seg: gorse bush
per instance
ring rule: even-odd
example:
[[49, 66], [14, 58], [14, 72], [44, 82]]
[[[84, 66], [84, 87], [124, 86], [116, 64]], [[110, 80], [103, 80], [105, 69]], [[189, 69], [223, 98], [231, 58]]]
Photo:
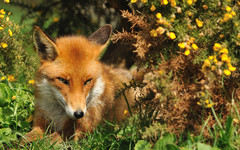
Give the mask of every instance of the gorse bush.
[[[146, 126], [152, 126], [151, 124], [157, 121], [167, 125], [166, 131], [173, 132], [178, 136], [187, 137], [187, 132], [197, 135], [200, 134], [210, 142], [213, 135], [218, 137], [218, 134], [213, 134], [216, 130], [215, 125], [225, 131], [224, 123], [229, 115], [235, 116], [234, 120], [239, 123], [239, 96], [240, 91], [239, 87], [240, 83], [239, 64], [240, 53], [239, 52], [240, 47], [239, 43], [240, 39], [239, 13], [240, 1], [226, 0], [216, 0], [212, 1], [196, 0], [185, 0], [181, 1], [173, 0], [130, 0], [130, 4], [132, 12], [122, 10], [122, 17], [125, 18], [132, 24], [131, 31], [124, 30], [113, 35], [112, 40], [115, 42], [121, 40], [135, 47], [134, 51], [137, 55], [136, 62], [139, 68], [145, 68], [145, 73], [144, 78], [138, 89], [143, 94], [137, 99], [136, 110], [145, 110], [139, 112], [141, 116], [145, 116], [144, 120], [150, 120]], [[222, 148], [226, 146], [219, 144], [218, 146]], [[197, 147], [200, 145], [195, 143]]]
[[28, 42], [30, 41], [31, 37], [26, 34], [24, 34], [20, 31], [24, 28], [13, 21], [10, 19], [12, 14], [7, 10], [4, 9], [0, 7], [0, 68], [3, 73], [8, 74], [14, 74], [16, 78], [17, 77], [31, 78], [34, 74], [36, 63], [32, 57], [34, 57], [35, 56], [30, 57], [28, 53], [25, 50], [30, 47]]

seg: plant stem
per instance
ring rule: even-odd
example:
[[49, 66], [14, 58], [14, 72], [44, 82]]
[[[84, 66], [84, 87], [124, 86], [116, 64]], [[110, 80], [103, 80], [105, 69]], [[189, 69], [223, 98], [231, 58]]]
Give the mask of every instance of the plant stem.
[[128, 102], [127, 98], [125, 94], [125, 91], [122, 92], [122, 93], [126, 102], [130, 115], [132, 116], [132, 114], [129, 103]]
[[211, 109], [216, 120], [220, 128], [223, 129], [223, 128], [217, 116], [213, 107], [211, 107]]

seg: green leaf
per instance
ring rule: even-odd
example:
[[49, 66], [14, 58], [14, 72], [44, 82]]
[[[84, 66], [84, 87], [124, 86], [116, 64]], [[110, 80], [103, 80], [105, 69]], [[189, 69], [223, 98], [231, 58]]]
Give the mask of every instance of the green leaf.
[[170, 135], [168, 135], [162, 138], [157, 141], [154, 147], [154, 150], [176, 150], [180, 149], [174, 144], [174, 136]]
[[8, 135], [13, 131], [9, 128], [4, 128], [0, 129], [0, 135]]
[[151, 146], [152, 145], [148, 142], [144, 140], [139, 140], [136, 144], [134, 148], [134, 150], [149, 150]]
[[197, 143], [197, 149], [200, 150], [211, 150], [211, 146], [206, 144], [201, 143]]
[[193, 150], [191, 148], [187, 148], [183, 147], [185, 148], [181, 148], [181, 150]]
[[179, 150], [179, 147], [177, 145], [173, 144], [166, 144], [166, 148], [169, 150]]
[[226, 128], [225, 133], [223, 137], [223, 141], [227, 144], [230, 144], [231, 138], [232, 140], [233, 130], [233, 118], [230, 116], [228, 116], [226, 124]]
[[216, 147], [212, 147], [209, 145], [202, 143], [197, 143], [197, 150], [220, 150], [220, 149]]
[[6, 105], [6, 104], [10, 102], [8, 99], [8, 94], [7, 93], [9, 92], [9, 88], [4, 84], [0, 84], [0, 107], [2, 107]]

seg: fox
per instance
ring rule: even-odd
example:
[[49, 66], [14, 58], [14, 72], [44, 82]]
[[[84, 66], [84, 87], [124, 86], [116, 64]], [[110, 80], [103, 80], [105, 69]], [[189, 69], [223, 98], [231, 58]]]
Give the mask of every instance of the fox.
[[133, 78], [131, 71], [123, 68], [114, 68], [107, 64], [102, 63], [99, 59], [101, 53], [108, 45], [112, 31], [112, 27], [110, 24], [106, 24], [93, 33], [88, 37], [70, 35], [72, 36], [63, 36], [53, 40], [40, 29], [39, 27], [35, 26], [33, 32], [33, 40], [40, 61], [40, 65], [36, 73], [35, 82], [35, 88], [34, 92], [35, 98], [35, 107], [33, 117], [33, 123], [32, 130], [23, 136], [21, 144], [25, 144], [42, 138], [50, 125], [52, 125], [50, 137], [51, 137], [52, 142], [57, 141], [58, 143], [66, 139], [72, 139], [77, 140], [83, 137], [87, 133], [92, 132], [98, 125], [106, 120], [120, 122], [126, 117], [124, 113], [134, 102], [134, 91], [129, 89], [125, 91], [124, 95], [116, 96], [116, 92], [122, 88], [123, 88], [123, 83], [129, 83]]

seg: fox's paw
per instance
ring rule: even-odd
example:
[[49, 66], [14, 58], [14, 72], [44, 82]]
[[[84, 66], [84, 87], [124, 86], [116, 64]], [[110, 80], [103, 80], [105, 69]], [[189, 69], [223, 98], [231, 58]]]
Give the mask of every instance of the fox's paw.
[[58, 132], [56, 132], [52, 133], [52, 134], [48, 136], [50, 138], [50, 142], [53, 144], [59, 144], [63, 141], [62, 138]]
[[36, 140], [39, 139], [43, 138], [43, 131], [39, 128], [34, 128], [33, 130], [29, 132], [21, 138], [20, 146], [26, 145], [26, 144]]

